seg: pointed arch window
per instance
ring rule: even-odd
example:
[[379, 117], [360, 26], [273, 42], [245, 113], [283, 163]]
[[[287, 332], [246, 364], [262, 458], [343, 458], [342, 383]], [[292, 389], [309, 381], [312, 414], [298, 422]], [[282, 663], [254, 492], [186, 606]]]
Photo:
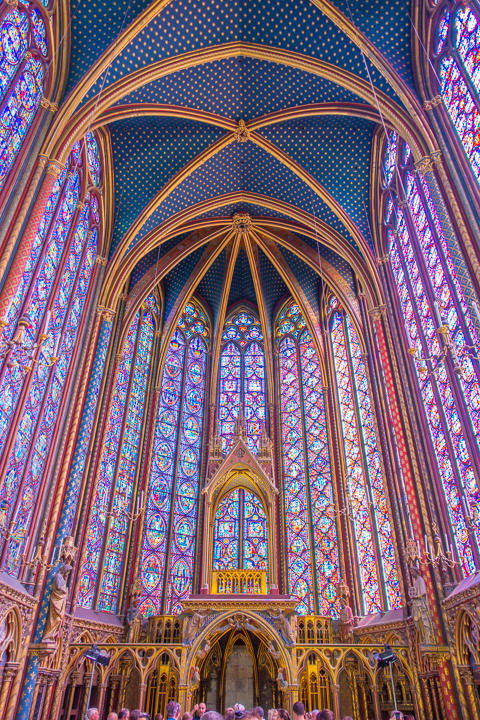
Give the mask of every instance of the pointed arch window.
[[[441, 353], [444, 346], [437, 328], [446, 325], [455, 348], [455, 359], [449, 354], [433, 375], [424, 363], [413, 363], [434, 457], [436, 462], [457, 552], [464, 574], [471, 574], [475, 569], [475, 546], [480, 539], [467, 532], [465, 507], [472, 516], [480, 498], [477, 475], [480, 425], [480, 408], [478, 402], [480, 391], [480, 367], [469, 356], [468, 348], [479, 341], [471, 310], [472, 286], [462, 260], [460, 273], [444, 234], [426, 182], [415, 173], [410, 151], [404, 141], [399, 141], [395, 161], [398, 177], [385, 187], [384, 204], [385, 240], [390, 256], [393, 283], [395, 287], [399, 310], [404, 322], [404, 334], [407, 346], [416, 350], [416, 354], [425, 358]], [[401, 203], [397, 201], [397, 193], [406, 200]]]
[[477, 14], [474, 9], [464, 5], [456, 6], [448, 2], [440, 13], [436, 31], [433, 38], [433, 53], [437, 60], [436, 64], [440, 85], [440, 92], [451, 121], [456, 131], [476, 179], [480, 181], [480, 28]]
[[250, 569], [266, 571], [268, 559], [267, 532], [267, 521], [265, 511], [261, 501], [252, 491], [240, 488], [236, 489], [224, 496], [219, 504], [215, 517], [214, 532], [213, 570]]
[[[55, 428], [59, 415], [64, 410], [63, 397], [79, 334], [85, 322], [84, 318], [101, 230], [100, 215], [100, 199], [94, 191], [87, 191], [86, 164], [85, 152], [79, 142], [72, 151], [68, 166], [70, 173], [64, 172], [54, 185], [47, 207], [39, 227], [25, 271], [8, 312], [9, 323], [3, 330], [3, 338], [11, 338], [18, 330], [18, 319], [24, 318], [26, 343], [39, 342], [40, 332], [49, 333], [31, 372], [25, 374], [18, 366], [3, 362], [0, 372], [0, 500], [3, 526], [14, 520], [14, 532], [3, 552], [8, 571], [15, 575], [18, 571], [18, 558], [22, 552], [27, 552], [27, 542], [46, 469], [49, 463]], [[22, 416], [14, 413], [23, 394]], [[51, 362], [52, 355], [59, 360]]]
[[51, 55], [50, 43], [47, 37], [47, 28], [50, 24], [42, 6], [33, 1], [25, 6], [22, 4], [8, 12], [3, 18], [0, 24], [0, 189], [2, 188], [20, 150], [42, 100], [47, 72], [47, 63]]
[[289, 591], [298, 601], [297, 611], [302, 614], [318, 613], [336, 617], [340, 611], [335, 589], [339, 579], [338, 542], [328, 442], [327, 423], [319, 358], [298, 305], [291, 301], [280, 314], [277, 321], [276, 338], [278, 344], [281, 409], [281, 429]]
[[143, 592], [139, 606], [144, 616], [180, 613], [182, 602], [192, 591], [204, 410], [206, 367], [210, 335], [209, 323], [203, 310], [195, 300], [186, 305], [169, 345], [162, 376], [153, 446], [140, 570]]
[[359, 570], [365, 613], [381, 612], [385, 604], [388, 609], [401, 607], [402, 602], [390, 520], [373, 415], [365, 361], [357, 333], [348, 315], [341, 310], [336, 298], [331, 307], [329, 323], [331, 343], [346, 471], [346, 489], [347, 503], [353, 518], [356, 560]]
[[133, 501], [140, 446], [144, 423], [146, 400], [150, 377], [156, 319], [158, 312], [155, 296], [151, 295], [144, 303], [133, 319], [128, 330], [116, 376], [97, 482], [91, 513], [91, 522], [87, 545], [86, 559], [83, 567], [78, 604], [84, 607], [96, 607], [105, 612], [117, 612], [118, 601], [130, 522], [127, 513], [131, 515], [134, 510]]
[[241, 311], [231, 316], [225, 324], [222, 336], [222, 347], [220, 361], [219, 416], [219, 434], [222, 439], [223, 453], [228, 453], [232, 446], [236, 422], [241, 408], [246, 421], [247, 442], [253, 453], [258, 453], [258, 446], [263, 424], [265, 423], [265, 359], [263, 343], [263, 336], [259, 320], [252, 313]]

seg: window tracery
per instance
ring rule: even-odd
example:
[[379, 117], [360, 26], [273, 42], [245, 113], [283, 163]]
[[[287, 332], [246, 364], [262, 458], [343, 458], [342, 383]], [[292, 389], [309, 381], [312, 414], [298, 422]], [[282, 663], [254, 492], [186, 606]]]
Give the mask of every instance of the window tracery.
[[448, 2], [441, 11], [433, 42], [433, 52], [436, 57], [441, 95], [450, 118], [469, 161], [475, 177], [480, 181], [480, 66], [479, 62], [480, 52], [480, 30], [477, 15], [473, 9], [462, 5], [458, 7]]
[[[55, 183], [33, 244], [32, 250], [21, 281], [7, 313], [8, 324], [3, 330], [3, 338], [10, 339], [17, 331], [20, 317], [26, 318], [25, 337], [28, 344], [38, 342], [40, 331], [48, 336], [30, 373], [25, 374], [21, 366], [4, 362], [0, 370], [0, 450], [3, 456], [0, 473], [0, 500], [4, 525], [13, 520], [13, 532], [4, 551], [6, 569], [12, 574], [18, 574], [20, 554], [27, 552], [29, 533], [47, 466], [56, 423], [63, 406], [62, 402], [87, 302], [101, 228], [98, 210], [99, 202], [93, 191], [86, 192], [84, 175], [85, 157], [77, 144], [64, 171]], [[80, 194], [84, 193], [84, 202], [79, 203]], [[26, 366], [29, 360], [26, 355], [22, 360]], [[21, 410], [21, 417], [17, 417], [17, 408]]]
[[[160, 388], [149, 482], [140, 570], [143, 591], [139, 607], [145, 616], [163, 613], [176, 614], [181, 611], [181, 604], [191, 591], [193, 576], [203, 421], [206, 366], [210, 331], [206, 316], [198, 303], [192, 300], [186, 306], [172, 337], [165, 361]], [[163, 605], [165, 587], [167, 589], [165, 611]]]
[[128, 330], [116, 376], [109, 416], [100, 462], [100, 469], [91, 512], [91, 522], [87, 544], [86, 558], [83, 569], [78, 604], [84, 607], [93, 607], [95, 600], [95, 591], [98, 591], [98, 609], [108, 612], [116, 612], [127, 538], [130, 526], [129, 514], [134, 513], [133, 500], [138, 457], [145, 413], [146, 398], [150, 375], [157, 310], [155, 296], [151, 296], [144, 303], [133, 319]]
[[261, 500], [251, 491], [237, 488], [224, 496], [219, 504], [215, 517], [214, 534], [213, 569], [218, 570], [244, 569], [267, 570], [268, 555], [267, 538], [267, 519]]
[[382, 611], [382, 587], [385, 592], [385, 598], [388, 608], [399, 608], [402, 602], [391, 527], [373, 416], [365, 361], [356, 331], [350, 319], [336, 303], [330, 317], [330, 333], [343, 444], [347, 476], [346, 494], [347, 498], [347, 510], [352, 514], [355, 539], [355, 550], [359, 567], [365, 613]]
[[231, 316], [225, 324], [222, 336], [222, 348], [220, 362], [219, 415], [219, 429], [224, 455], [231, 449], [235, 430], [235, 422], [239, 415], [241, 407], [246, 421], [247, 443], [252, 452], [258, 453], [258, 446], [263, 424], [265, 423], [265, 360], [263, 344], [263, 336], [259, 320], [251, 313], [242, 310]]
[[281, 409], [281, 433], [282, 437], [289, 591], [299, 602], [297, 611], [303, 614], [312, 614], [317, 607], [320, 614], [338, 616], [339, 608], [335, 587], [339, 580], [338, 544], [327, 432], [325, 407], [319, 359], [304, 319], [297, 304], [291, 301], [278, 316], [276, 335], [279, 353]]
[[[442, 353], [443, 345], [437, 329], [446, 324], [455, 348], [456, 370], [450, 356], [432, 373], [424, 361], [414, 363], [415, 373], [425, 414], [425, 418], [442, 486], [459, 560], [464, 574], [468, 575], [475, 570], [475, 554], [463, 507], [468, 507], [471, 514], [479, 499], [475, 467], [479, 448], [479, 369], [469, 356], [468, 347], [478, 342], [478, 336], [459, 276], [426, 182], [421, 176], [415, 174], [412, 159], [403, 140], [399, 146], [401, 153], [409, 155], [406, 163], [397, 161], [398, 175], [395, 182], [386, 185], [384, 201], [386, 209], [384, 213], [385, 239], [391, 260], [392, 278], [404, 322], [404, 330], [407, 344], [419, 357], [428, 358]], [[442, 25], [441, 36], [447, 35]]]
[[4, 186], [7, 176], [13, 165], [42, 100], [47, 72], [46, 60], [51, 52], [43, 13], [34, 1], [25, 7], [22, 5], [9, 11], [4, 17], [0, 25], [0, 190]]

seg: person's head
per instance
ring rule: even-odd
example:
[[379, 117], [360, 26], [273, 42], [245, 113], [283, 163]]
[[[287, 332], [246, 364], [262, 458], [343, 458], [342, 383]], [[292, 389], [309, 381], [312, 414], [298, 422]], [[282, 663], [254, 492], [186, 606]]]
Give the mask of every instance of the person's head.
[[[192, 714], [188, 712], [184, 712], [186, 713], [183, 713], [181, 720], [192, 720]], [[156, 718], [158, 717], [156, 716], [155, 720], [163, 720], [163, 716], [159, 713], [160, 717]]]
[[277, 720], [278, 716], [278, 713], [276, 709], [274, 708], [268, 710], [268, 715], [267, 720]]
[[405, 715], [405, 720], [415, 720], [414, 716], [410, 715]]
[[287, 711], [285, 709], [279, 708], [281, 709], [277, 709], [277, 717], [280, 718], [282, 719], [280, 720], [291, 720], [289, 715]]
[[352, 716], [346, 716], [342, 719], [345, 720], [354, 720], [350, 717]]
[[117, 713], [113, 712], [112, 712], [108, 714], [107, 719], [108, 720], [118, 720], [118, 716]]
[[293, 719], [298, 718], [299, 720], [304, 717], [305, 713], [305, 707], [303, 703], [299, 701], [298, 701], [293, 704]]
[[129, 709], [125, 708], [122, 708], [118, 714], [118, 719], [121, 720], [129, 720], [130, 716], [130, 712]]
[[202, 717], [206, 712], [206, 705], [204, 702], [200, 702], [198, 706], [198, 713], [199, 717]]
[[263, 720], [264, 716], [264, 711], [262, 707], [258, 706], [252, 710], [252, 712], [259, 720]]
[[179, 703], [175, 701], [171, 701], [167, 704], [166, 709], [166, 717], [169, 718], [173, 718], [176, 720], [179, 718], [181, 709]]
[[160, 712], [155, 715], [154, 720], [164, 720], [162, 713], [161, 714]]
[[205, 718], [205, 720], [223, 720], [223, 716], [215, 711], [211, 710], [204, 712], [202, 720]]
[[404, 715], [401, 711], [395, 710], [394, 709], [391, 713], [391, 717], [390, 715], [391, 720], [404, 720]]
[[97, 708], [90, 708], [87, 712], [87, 716], [88, 720], [99, 720], [99, 712]]
[[316, 720], [335, 720], [335, 718], [334, 714], [331, 710], [327, 709], [324, 709], [318, 713], [316, 717]]
[[236, 718], [242, 718], [245, 712], [245, 708], [243, 704], [237, 703], [234, 706], [234, 714]]
[[141, 711], [138, 709], [134, 709], [130, 714], [130, 720], [139, 720], [141, 716]]

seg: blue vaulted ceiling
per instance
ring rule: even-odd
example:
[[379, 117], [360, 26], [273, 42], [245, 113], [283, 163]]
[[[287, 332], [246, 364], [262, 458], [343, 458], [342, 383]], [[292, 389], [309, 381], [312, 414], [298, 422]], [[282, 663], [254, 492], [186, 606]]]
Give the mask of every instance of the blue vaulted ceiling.
[[[130, 279], [130, 289], [157, 260], [191, 232], [180, 217], [188, 210], [190, 220], [206, 228], [220, 221], [228, 232], [234, 212], [247, 211], [260, 226], [263, 219], [278, 219], [290, 225], [293, 233], [313, 248], [318, 246], [301, 227], [305, 222], [311, 232], [316, 222], [332, 230], [333, 245], [318, 244], [319, 251], [353, 290], [355, 286], [354, 272], [342, 249], [348, 243], [362, 262], [371, 262], [374, 252], [369, 226], [372, 140], [379, 125], [371, 118], [377, 107], [370, 107], [347, 77], [374, 84], [376, 92], [385, 93], [401, 110], [403, 100], [348, 36], [311, 0], [253, 0], [206, 3], [202, 0], [174, 0], [149, 4], [141, 0], [122, 0], [113, 4], [92, 0], [89, 6], [80, 4], [72, 11], [71, 54], [67, 94], [76, 88], [103, 52], [113, 60], [96, 81], [82, 88], [76, 110], [99, 93], [101, 102], [115, 82], [125, 84], [109, 105], [116, 112], [106, 121], [112, 148], [114, 187], [114, 227], [110, 244], [111, 263], [133, 252], [141, 239], [167, 222], [178, 222], [178, 235], [134, 261]], [[338, 11], [371, 41], [410, 91], [415, 94], [411, 57], [411, 25], [406, 5], [392, 0], [333, 0]], [[288, 290], [285, 281], [258, 247], [258, 272], [269, 319]], [[228, 253], [224, 250], [195, 289], [217, 317]], [[167, 314], [202, 256], [204, 247], [180, 262], [163, 281]], [[244, 246], [239, 251], [228, 298], [229, 304], [241, 299], [256, 303], [252, 273]], [[319, 278], [308, 266], [280, 244], [281, 252], [296, 280], [301, 284], [313, 309], [318, 312]], [[246, 143], [233, 141], [232, 131], [241, 119], [251, 126], [257, 119], [274, 113], [284, 113], [280, 119], [269, 117]], [[185, 167], [222, 141], [229, 143], [191, 171], [184, 174]], [[129, 40], [117, 55], [115, 49], [123, 32]], [[163, 72], [151, 73], [152, 64], [163, 62]], [[327, 67], [334, 70], [329, 80], [320, 76]], [[318, 75], [311, 72], [311, 59], [318, 63]], [[269, 51], [280, 51], [275, 62], [268, 58]], [[136, 83], [131, 83], [131, 73], [137, 73]], [[272, 153], [258, 143], [267, 142]], [[201, 56], [211, 52], [207, 63]], [[323, 188], [317, 193], [311, 183]]]

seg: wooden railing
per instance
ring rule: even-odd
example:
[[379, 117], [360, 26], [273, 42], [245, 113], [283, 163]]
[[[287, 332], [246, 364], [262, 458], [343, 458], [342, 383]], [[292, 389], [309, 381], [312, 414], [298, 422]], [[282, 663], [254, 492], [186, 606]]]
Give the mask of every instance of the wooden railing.
[[224, 571], [213, 571], [212, 576], [212, 594], [256, 594], [267, 595], [266, 572], [257, 570], [226, 570]]
[[307, 645], [327, 644], [332, 642], [332, 626], [331, 618], [323, 616], [297, 616], [297, 643]]

